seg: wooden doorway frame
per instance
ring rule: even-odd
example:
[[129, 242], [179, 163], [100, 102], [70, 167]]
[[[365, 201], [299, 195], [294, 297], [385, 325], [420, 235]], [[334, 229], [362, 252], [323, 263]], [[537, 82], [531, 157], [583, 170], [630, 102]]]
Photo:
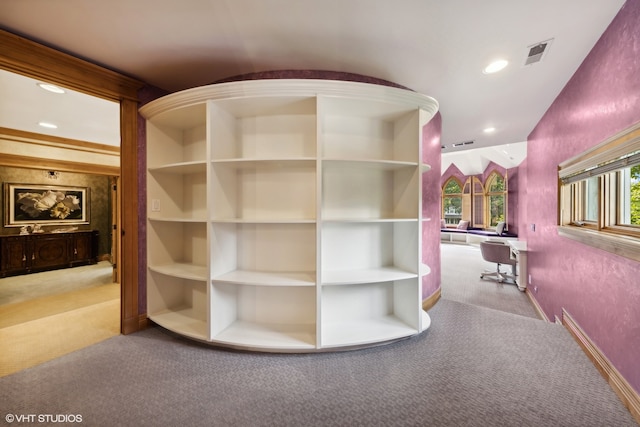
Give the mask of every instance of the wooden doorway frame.
[[139, 313], [138, 304], [139, 289], [138, 276], [138, 243], [139, 239], [138, 212], [138, 154], [137, 150], [138, 120], [138, 90], [143, 87], [144, 83], [134, 79], [64, 53], [6, 31], [0, 29], [0, 43], [3, 47], [0, 57], [0, 69], [42, 80], [90, 95], [120, 103], [120, 132], [121, 138], [120, 165], [121, 199], [127, 203], [120, 203], [120, 229], [115, 231], [120, 235], [120, 251], [115, 261], [120, 268], [121, 280], [121, 333], [126, 334], [139, 330], [147, 322], [144, 313]]

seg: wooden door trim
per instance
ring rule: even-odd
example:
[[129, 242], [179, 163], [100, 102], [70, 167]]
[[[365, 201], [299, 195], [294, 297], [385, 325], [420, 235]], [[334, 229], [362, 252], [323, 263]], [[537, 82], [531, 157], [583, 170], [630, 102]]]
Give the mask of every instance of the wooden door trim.
[[0, 56], [0, 68], [33, 78], [40, 79], [88, 94], [106, 99], [117, 101], [123, 98], [137, 101], [137, 91], [145, 84], [140, 81], [84, 60], [35, 42], [4, 30], [0, 30], [0, 42], [3, 47], [3, 52]]
[[0, 57], [0, 68], [23, 75], [52, 83], [94, 96], [120, 103], [121, 150], [120, 169], [122, 198], [128, 202], [121, 204], [121, 230], [115, 230], [120, 234], [122, 250], [118, 262], [122, 269], [121, 293], [122, 297], [121, 324], [121, 332], [125, 334], [137, 331], [140, 327], [138, 308], [138, 159], [137, 151], [138, 99], [138, 90], [143, 87], [144, 83], [129, 77], [6, 31], [0, 29], [0, 43], [3, 47]]

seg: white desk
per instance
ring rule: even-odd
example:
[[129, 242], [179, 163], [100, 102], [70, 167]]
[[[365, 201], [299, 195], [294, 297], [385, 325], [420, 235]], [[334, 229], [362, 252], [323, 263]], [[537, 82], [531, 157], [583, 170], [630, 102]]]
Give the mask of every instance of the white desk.
[[510, 240], [506, 242], [509, 244], [511, 251], [511, 258], [517, 260], [517, 269], [518, 271], [515, 280], [519, 290], [521, 291], [525, 291], [527, 283], [528, 278], [527, 267], [527, 245], [526, 241], [520, 240]]

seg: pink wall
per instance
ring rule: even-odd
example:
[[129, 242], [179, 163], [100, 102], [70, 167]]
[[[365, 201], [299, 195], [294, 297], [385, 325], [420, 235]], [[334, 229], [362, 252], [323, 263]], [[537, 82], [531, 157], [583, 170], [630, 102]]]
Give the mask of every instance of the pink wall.
[[441, 189], [449, 178], [453, 177], [457, 178], [461, 185], [465, 186], [464, 185], [468, 176], [464, 175], [455, 164], [452, 163], [448, 168], [442, 175], [440, 179], [440, 187]]
[[422, 208], [423, 218], [430, 220], [423, 222], [422, 235], [422, 261], [431, 268], [430, 274], [424, 277], [422, 283], [422, 296], [424, 300], [434, 294], [441, 286], [440, 226], [441, 202], [440, 180], [441, 160], [441, 146], [440, 142], [442, 125], [442, 119], [439, 111], [423, 129], [423, 162], [431, 166], [431, 170], [422, 175], [423, 185]]
[[[597, 144], [640, 120], [640, 0], [629, 0], [529, 136], [526, 169], [527, 178], [520, 192], [526, 203], [526, 226], [521, 227], [520, 237], [527, 240], [530, 251], [529, 272], [533, 278], [529, 289], [551, 320], [560, 315], [563, 308], [568, 312], [635, 389], [640, 392], [640, 263], [560, 237], [557, 232], [557, 167], [559, 163]], [[530, 227], [535, 223], [535, 231]]]
[[526, 239], [527, 227], [528, 226], [527, 219], [527, 209], [528, 205], [526, 196], [528, 187], [528, 162], [526, 158], [517, 168], [517, 186], [516, 190], [517, 198], [517, 206], [514, 207], [515, 211], [510, 213], [516, 221], [517, 226], [514, 232], [523, 239]]

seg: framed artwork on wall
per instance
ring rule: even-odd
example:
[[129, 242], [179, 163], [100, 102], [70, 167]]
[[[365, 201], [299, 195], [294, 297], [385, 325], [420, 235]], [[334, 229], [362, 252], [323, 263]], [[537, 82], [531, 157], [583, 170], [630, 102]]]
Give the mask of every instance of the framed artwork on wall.
[[4, 183], [4, 227], [20, 227], [33, 224], [46, 225], [73, 224], [89, 224], [89, 188], [85, 187], [57, 186], [9, 183]]

